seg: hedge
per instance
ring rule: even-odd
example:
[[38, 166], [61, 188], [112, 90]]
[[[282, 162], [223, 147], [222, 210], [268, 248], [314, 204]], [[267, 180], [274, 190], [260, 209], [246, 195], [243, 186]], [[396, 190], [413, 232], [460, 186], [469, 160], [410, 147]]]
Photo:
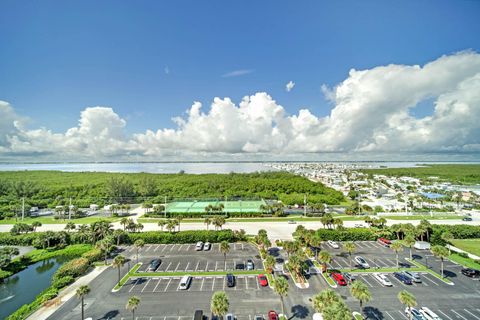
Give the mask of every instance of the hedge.
[[145, 241], [145, 243], [156, 244], [168, 244], [177, 243], [181, 244], [186, 243], [194, 243], [199, 241], [217, 243], [223, 241], [233, 242], [246, 239], [229, 229], [227, 230], [222, 230], [218, 231], [210, 230], [191, 230], [172, 233], [166, 232], [153, 231], [138, 233], [129, 233], [127, 239], [128, 243], [134, 243], [136, 240], [141, 239]]
[[61, 278], [66, 276], [77, 277], [85, 273], [88, 269], [90, 265], [90, 263], [88, 259], [84, 258], [76, 258], [66, 263], [60, 267], [54, 275], [53, 277], [53, 281], [58, 281], [60, 277]]
[[350, 229], [342, 230], [342, 231], [330, 229], [318, 229], [316, 232], [320, 239], [324, 241], [326, 240], [341, 241], [372, 241], [376, 240], [378, 236], [370, 229], [360, 228], [352, 228]]

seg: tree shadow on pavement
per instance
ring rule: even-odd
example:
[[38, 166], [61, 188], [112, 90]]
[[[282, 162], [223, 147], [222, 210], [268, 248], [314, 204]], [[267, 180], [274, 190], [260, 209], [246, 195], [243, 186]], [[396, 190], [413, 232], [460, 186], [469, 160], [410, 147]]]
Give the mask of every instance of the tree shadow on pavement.
[[117, 310], [112, 310], [108, 312], [102, 317], [97, 319], [100, 320], [106, 320], [113, 319], [119, 315], [119, 311]]
[[288, 319], [291, 319], [295, 317], [303, 319], [307, 317], [309, 313], [309, 311], [305, 306], [301, 305], [293, 305], [291, 309], [292, 316]]

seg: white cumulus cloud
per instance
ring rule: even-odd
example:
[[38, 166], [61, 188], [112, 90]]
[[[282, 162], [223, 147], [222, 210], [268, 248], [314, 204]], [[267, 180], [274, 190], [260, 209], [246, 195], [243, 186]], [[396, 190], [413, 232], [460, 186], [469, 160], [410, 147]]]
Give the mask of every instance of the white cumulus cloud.
[[[28, 129], [25, 125], [25, 119], [18, 115], [9, 103], [0, 101], [0, 155], [6, 157], [43, 155], [54, 159], [61, 157], [73, 160], [83, 158], [93, 159], [148, 158], [154, 159], [172, 155], [189, 159], [198, 156], [204, 158], [211, 154], [274, 154], [315, 153], [341, 151], [350, 152], [360, 151], [409, 152], [453, 151], [480, 152], [480, 55], [474, 52], [462, 52], [441, 57], [423, 66], [393, 65], [381, 66], [366, 70], [351, 70], [347, 78], [333, 87], [322, 86], [322, 91], [333, 106], [329, 116], [319, 117], [310, 109], [302, 109], [296, 114], [290, 114], [267, 93], [261, 92], [245, 97], [237, 104], [229, 98], [215, 98], [210, 106], [205, 107], [199, 102], [194, 102], [184, 115], [173, 119], [174, 128], [151, 129], [130, 135], [125, 133], [126, 121], [110, 108], [104, 107], [87, 108], [81, 112], [78, 125], [62, 133], [56, 133], [46, 128]], [[424, 100], [434, 101], [433, 113], [420, 118], [413, 116], [413, 109]]]

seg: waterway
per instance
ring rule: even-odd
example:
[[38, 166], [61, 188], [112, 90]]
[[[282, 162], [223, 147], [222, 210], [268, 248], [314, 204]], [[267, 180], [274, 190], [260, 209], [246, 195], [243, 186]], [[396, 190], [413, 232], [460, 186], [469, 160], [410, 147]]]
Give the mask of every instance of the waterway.
[[27, 268], [0, 283], [0, 319], [4, 319], [23, 305], [32, 302], [38, 294], [44, 290], [50, 285], [52, 276], [57, 269], [65, 262], [65, 258], [57, 258], [40, 261], [31, 265]]

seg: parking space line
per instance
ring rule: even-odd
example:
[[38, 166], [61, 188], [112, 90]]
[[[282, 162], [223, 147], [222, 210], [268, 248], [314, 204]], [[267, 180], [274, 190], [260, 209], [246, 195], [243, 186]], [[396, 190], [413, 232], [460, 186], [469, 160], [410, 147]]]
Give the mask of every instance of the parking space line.
[[459, 317], [466, 320], [468, 319], [464, 317], [454, 310], [452, 309], [450, 310], [458, 316], [456, 317]]
[[195, 268], [195, 271], [197, 271], [200, 261], [198, 261]]
[[466, 309], [463, 309], [463, 310], [477, 319], [479, 319], [480, 320], [480, 318], [475, 315]]
[[214, 291], [214, 286], [216, 278], [214, 276], [213, 278], [211, 291]]
[[131, 292], [136, 285], [140, 279], [141, 278], [137, 278], [136, 280], [135, 278], [135, 282], [130, 289], [129, 292]]
[[153, 246], [152, 245], [148, 245], [146, 250], [144, 251], [146, 252], [150, 250]]
[[174, 247], [175, 249], [175, 244], [171, 245], [170, 253], [172, 250], [173, 252]]
[[208, 260], [205, 268], [205, 271], [208, 271], [208, 265], [209, 263]]
[[436, 311], [442, 314], [447, 318], [450, 320], [454, 320], [446, 314], [440, 310]]
[[172, 263], [173, 262], [170, 262], [165, 270], [166, 271], [168, 271], [169, 268]]
[[404, 313], [399, 310], [397, 310], [401, 315], [402, 317], [408, 320], [410, 318], [408, 317], [404, 314]]
[[169, 278], [169, 280], [166, 287], [165, 286], [164, 292], [166, 292], [172, 280], [172, 278]]
[[160, 245], [157, 245], [155, 249], [154, 248], [154, 252], [155, 252], [159, 249]]
[[387, 312], [389, 311], [385, 311], [385, 312], [391, 319], [395, 320], [395, 318], [394, 317], [390, 315], [391, 314]]
[[248, 278], [245, 278], [246, 291], [247, 289], [248, 291]]
[[378, 258], [377, 258], [374, 260], [381, 262], [384, 266], [388, 267], [389, 265], [382, 260]]
[[186, 267], [185, 270], [186, 272], [189, 266], [190, 262], [188, 262]]
[[145, 289], [148, 285], [151, 280], [151, 279], [150, 277], [142, 289], [141, 292], [144, 292]]
[[217, 266], [218, 262], [217, 260], [215, 263], [215, 272], [217, 270]]
[[182, 247], [183, 249], [183, 244], [181, 245], [180, 246], [178, 250], [179, 251], [181, 251]]
[[161, 283], [162, 279], [163, 278], [159, 278], [157, 283], [155, 287], [154, 288], [153, 292], [155, 292], [159, 284]]
[[162, 245], [162, 249], [161, 252], [163, 252], [167, 247], [167, 245]]
[[360, 277], [368, 286], [373, 287], [373, 285], [368, 281], [367, 280], [365, 276], [361, 275], [360, 276]]
[[439, 284], [432, 280], [428, 277], [427, 278], [428, 273], [426, 274], [425, 274], [423, 278], [429, 281], [430, 282], [431, 282], [437, 286], [439, 286]]
[[175, 271], [177, 271], [179, 266], [180, 266], [180, 262], [178, 262], [177, 267], [176, 265]]
[[241, 243], [242, 249], [243, 251], [244, 249], [244, 243], [243, 242]]
[[205, 279], [205, 277], [203, 277], [202, 279], [201, 288], [200, 286], [200, 291], [202, 291]]
[[259, 290], [260, 289], [258, 280], [256, 281], [255, 281], [257, 285], [257, 290]]
[[225, 277], [223, 277], [223, 290], [225, 290], [225, 286], [226, 282]]

